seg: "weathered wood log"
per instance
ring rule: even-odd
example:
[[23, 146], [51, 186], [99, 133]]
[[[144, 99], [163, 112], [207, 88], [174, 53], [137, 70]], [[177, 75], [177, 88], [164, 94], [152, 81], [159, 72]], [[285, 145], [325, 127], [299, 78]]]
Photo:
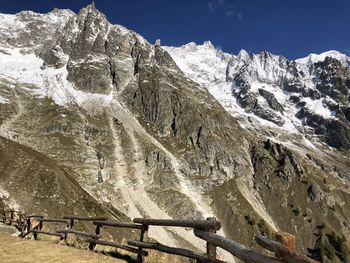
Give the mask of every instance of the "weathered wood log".
[[31, 215], [26, 215], [27, 220], [28, 219], [33, 218], [44, 218], [44, 216], [43, 215], [33, 214]]
[[59, 230], [55, 232], [59, 233], [68, 234], [73, 234], [82, 236], [92, 238], [96, 238], [97, 240], [100, 236], [98, 235], [85, 232], [81, 231], [74, 230], [70, 229], [65, 229], [67, 230]]
[[213, 263], [213, 262], [217, 263], [221, 263], [224, 261], [210, 259], [207, 254], [204, 254], [186, 249], [182, 248], [170, 247], [159, 243], [143, 242], [131, 240], [127, 242], [127, 243], [132, 246], [141, 247], [147, 249], [152, 249], [166, 253], [175, 255], [179, 255], [188, 258], [195, 259], [201, 262], [206, 263]]
[[67, 219], [62, 219], [46, 218], [38, 218], [35, 220], [43, 222], [59, 223], [63, 223], [68, 224], [69, 222], [69, 220]]
[[277, 241], [271, 240], [264, 236], [257, 236], [255, 239], [258, 244], [266, 249], [271, 251], [273, 252], [279, 257], [283, 258], [286, 262], [291, 263], [319, 263], [319, 262], [305, 256], [300, 256], [291, 251], [286, 247]]
[[275, 235], [277, 241], [286, 247], [292, 252], [295, 252], [296, 246], [296, 236], [293, 235], [289, 233], [283, 232], [277, 232]]
[[[125, 250], [135, 254], [139, 253], [139, 250], [136, 248], [124, 245], [109, 241], [99, 240], [91, 239], [87, 239], [87, 243], [88, 242], [101, 245], [114, 247], [117, 248]], [[147, 256], [148, 254], [148, 252], [146, 251], [144, 251], [142, 252], [143, 256]]]
[[[97, 224], [95, 230], [95, 234], [99, 236], [100, 235], [100, 231], [101, 225]], [[89, 247], [88, 247], [90, 251], [94, 250], [94, 249], [96, 245], [96, 243], [94, 243], [90, 242]], [[66, 234], [64, 238], [66, 241]], [[98, 222], [104, 222], [102, 221], [95, 221]]]
[[[206, 246], [207, 250], [207, 253], [210, 259], [216, 259], [217, 252], [216, 250], [216, 246], [212, 245], [211, 243], [207, 242]], [[216, 218], [214, 217], [210, 217], [208, 218], [207, 219], [207, 220], [212, 221], [216, 221]], [[216, 230], [208, 230], [209, 232], [216, 233]]]
[[253, 250], [247, 248], [241, 244], [213, 233], [197, 229], [194, 229], [194, 234], [198, 237], [205, 240], [210, 243], [218, 247], [220, 247], [229, 252], [234, 256], [238, 258], [247, 263], [284, 263], [286, 262], [282, 259], [262, 255], [258, 253]]
[[30, 231], [33, 233], [42, 234], [55, 236], [60, 237], [62, 238], [62, 234], [58, 233], [51, 232], [39, 230], [34, 230], [36, 229]]
[[1, 212], [2, 216], [3, 222], [6, 222], [4, 221], [6, 218], [6, 212], [4, 211], [7, 211], [3, 208]]
[[161, 219], [155, 219], [139, 218], [135, 218], [132, 222], [139, 224], [151, 225], [162, 226], [185, 227], [201, 229], [214, 230], [220, 230], [222, 224], [218, 221], [200, 220], [183, 220]]
[[133, 224], [123, 223], [116, 221], [93, 221], [94, 226], [95, 225], [106, 226], [117, 227], [124, 228], [139, 229], [139, 230], [143, 229], [143, 225], [137, 224]]
[[41, 230], [43, 225], [42, 226], [42, 222], [40, 222], [31, 229], [34, 231], [31, 231], [33, 234], [35, 240], [37, 240], [38, 234], [39, 233], [35, 231], [37, 230]]
[[[141, 228], [139, 242], [143, 242], [147, 231], [148, 231], [148, 226], [146, 225], [142, 225], [142, 230]], [[137, 263], [142, 263], [144, 259], [143, 254], [144, 251], [143, 251], [142, 247], [140, 247], [138, 248]]]
[[12, 225], [12, 222], [14, 222], [14, 211], [12, 210], [10, 210], [10, 214], [9, 225]]
[[82, 216], [72, 215], [70, 216], [64, 216], [63, 219], [70, 219], [84, 221], [99, 221], [106, 220], [109, 218], [103, 217], [90, 217]]

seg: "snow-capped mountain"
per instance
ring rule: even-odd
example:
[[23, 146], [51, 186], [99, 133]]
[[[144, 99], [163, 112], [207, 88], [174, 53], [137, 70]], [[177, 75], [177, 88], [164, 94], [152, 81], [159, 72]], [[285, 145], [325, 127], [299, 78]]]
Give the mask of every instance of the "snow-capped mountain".
[[[298, 235], [299, 248], [305, 255], [308, 248], [319, 249], [331, 233], [350, 235], [350, 207], [346, 200], [350, 200], [349, 125], [349, 58], [334, 51], [294, 61], [265, 52], [250, 55], [243, 50], [237, 55], [227, 54], [217, 49], [209, 42], [199, 45], [191, 43], [181, 47], [161, 47], [149, 43], [140, 35], [119, 25], [112, 25], [102, 13], [92, 4], [75, 14], [68, 10], [54, 10], [45, 15], [26, 11], [13, 15], [0, 15], [0, 208], [4, 204], [23, 209], [30, 213], [44, 213], [51, 217], [69, 214], [105, 215], [126, 222], [135, 217], [170, 218], [203, 218], [215, 215], [223, 224], [222, 234], [251, 246], [254, 235], [261, 233], [271, 235], [280, 229]], [[168, 245], [189, 246], [202, 250], [205, 246], [196, 239], [191, 231], [178, 229], [158, 228], [150, 230], [149, 236]], [[223, 253], [220, 257], [230, 262], [235, 261]], [[319, 232], [321, 223], [325, 228]]]
[[349, 93], [350, 83], [349, 57], [336, 51], [329, 51], [318, 55], [312, 54], [305, 58], [290, 61], [281, 56], [274, 55], [265, 51], [258, 54], [249, 55], [246, 51], [242, 50], [238, 55], [231, 55], [218, 50], [209, 42], [205, 42], [202, 46], [190, 43], [181, 47], [162, 47], [171, 54], [177, 64], [186, 75], [208, 89], [211, 94], [235, 117], [241, 118], [241, 124], [247, 127], [252, 126], [256, 128], [260, 126], [277, 131], [299, 134], [313, 140], [317, 138], [333, 147], [346, 149], [350, 147], [348, 135], [350, 131], [349, 123], [350, 99]]
[[46, 14], [40, 14], [30, 11], [23, 11], [17, 14], [0, 14], [0, 36], [1, 34], [0, 42], [2, 47], [15, 47], [24, 49], [26, 51], [37, 51], [53, 40], [53, 38], [48, 38], [48, 36], [53, 36], [56, 32], [62, 30], [69, 18], [75, 14], [70, 10], [55, 9]]

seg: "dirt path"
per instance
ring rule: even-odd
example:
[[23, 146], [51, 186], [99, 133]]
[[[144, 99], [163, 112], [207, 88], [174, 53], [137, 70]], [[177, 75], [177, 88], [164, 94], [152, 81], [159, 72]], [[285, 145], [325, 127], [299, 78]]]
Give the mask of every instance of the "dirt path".
[[92, 263], [107, 262], [105, 263], [128, 262], [126, 261], [117, 259], [85, 250], [60, 245], [51, 241], [38, 241], [18, 238], [18, 237], [2, 233], [4, 227], [0, 225], [0, 263], [38, 263], [42, 262], [55, 263], [81, 263], [85, 262]]

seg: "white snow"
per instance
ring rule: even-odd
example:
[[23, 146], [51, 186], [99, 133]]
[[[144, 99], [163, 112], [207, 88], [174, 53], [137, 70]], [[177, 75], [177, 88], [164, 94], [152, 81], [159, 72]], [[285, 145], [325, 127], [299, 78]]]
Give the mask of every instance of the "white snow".
[[[271, 59], [270, 64], [263, 63], [259, 57], [260, 55], [253, 55], [251, 58], [246, 51], [241, 50], [238, 56], [228, 54], [216, 49], [210, 42], [206, 42], [202, 45], [197, 45], [193, 42], [180, 47], [163, 47], [172, 57], [181, 70], [191, 79], [200, 84], [209, 91], [230, 114], [240, 119], [240, 124], [246, 128], [252, 120], [259, 125], [275, 129], [281, 129], [293, 133], [298, 133], [297, 127], [301, 122], [294, 116], [297, 111], [288, 101], [290, 94], [285, 93], [274, 81], [284, 74], [283, 69], [278, 66], [281, 59], [278, 57], [266, 52], [266, 54]], [[251, 113], [247, 112], [238, 104], [233, 92], [237, 92], [237, 88], [232, 80], [228, 79], [229, 77], [233, 78], [239, 72], [240, 68], [245, 67], [250, 60], [251, 64], [251, 68], [252, 77], [248, 76], [250, 87], [250, 92], [257, 94], [258, 99], [263, 105], [267, 104], [266, 100], [259, 95], [259, 89], [263, 89], [272, 93], [280, 104], [285, 107], [283, 115], [278, 112], [277, 113], [286, 123], [281, 127], [269, 121], [263, 119]], [[285, 59], [282, 59], [282, 63], [285, 63]]]
[[39, 88], [34, 90], [32, 93], [40, 97], [47, 96], [51, 98], [59, 105], [65, 105], [71, 102], [81, 103], [83, 95], [80, 91], [76, 90], [71, 83], [67, 81], [67, 77], [68, 73], [65, 67], [57, 69], [48, 67], [48, 68], [43, 69], [43, 60], [32, 53], [28, 54], [22, 54], [19, 48], [15, 48], [11, 49], [7, 48], [5, 52], [11, 55], [0, 53], [0, 78], [5, 78], [15, 83], [32, 84]]
[[[163, 47], [172, 57], [181, 70], [191, 79], [200, 84], [202, 88], [206, 88], [230, 114], [238, 118], [241, 126], [255, 129], [259, 127], [264, 127], [273, 131], [282, 131], [295, 134], [299, 134], [304, 128], [301, 120], [296, 117], [296, 114], [299, 110], [295, 103], [290, 100], [291, 96], [300, 96], [300, 94], [287, 92], [282, 89], [282, 81], [287, 78], [290, 84], [294, 82], [299, 86], [306, 90], [316, 90], [316, 78], [309, 70], [309, 63], [314, 63], [323, 60], [328, 56], [338, 59], [344, 64], [348, 66], [349, 61], [348, 57], [336, 51], [329, 51], [319, 55], [311, 54], [305, 58], [296, 60], [296, 66], [298, 71], [304, 73], [297, 78], [287, 70], [288, 66], [288, 61], [283, 57], [274, 55], [268, 52], [250, 55], [242, 49], [237, 56], [228, 54], [216, 49], [210, 42], [206, 42], [202, 45], [198, 45], [193, 42], [179, 47]], [[274, 111], [275, 114], [284, 121], [284, 126], [279, 126], [272, 122], [261, 118], [252, 113], [248, 112], [239, 105], [235, 97], [240, 92], [240, 88], [236, 87], [234, 80], [236, 76], [242, 77], [245, 81], [249, 88], [249, 92], [254, 94], [261, 106], [270, 108], [266, 100], [259, 93], [259, 89], [267, 91], [273, 94], [278, 103], [283, 107], [283, 112]], [[308, 110], [325, 118], [335, 118], [334, 112], [330, 111], [323, 100], [313, 100], [309, 97], [305, 97], [301, 96], [301, 101], [304, 101]]]
[[[68, 72], [65, 66], [58, 69], [50, 67], [43, 68], [43, 60], [32, 53], [28, 54], [22, 54], [19, 48], [8, 49], [10, 48], [4, 48], [5, 53], [0, 52], [0, 78], [4, 78], [14, 83], [31, 84], [35, 85], [37, 88], [32, 90], [33, 94], [39, 97], [50, 97], [58, 105], [64, 106], [73, 103], [80, 105], [84, 102], [88, 102], [92, 100], [101, 105], [109, 103], [112, 98], [112, 95], [92, 94], [77, 90], [72, 83], [67, 80]], [[69, 58], [62, 58], [67, 61]], [[6, 102], [6, 100], [0, 100], [1, 101]]]
[[298, 63], [311, 65], [315, 63], [324, 61], [326, 57], [330, 57], [336, 59], [341, 62], [343, 66], [348, 66], [349, 64], [350, 59], [346, 55], [334, 50], [329, 50], [331, 51], [327, 51], [320, 54], [315, 54], [313, 53], [309, 55], [306, 57], [294, 60]]
[[0, 33], [4, 36], [10, 35], [11, 34], [9, 32], [10, 30], [13, 37], [15, 33], [16, 35], [16, 31], [14, 30], [22, 29], [22, 31], [25, 27], [25, 23], [21, 21], [20, 20], [16, 15], [6, 14], [0, 14]]
[[323, 99], [313, 100], [311, 98], [307, 97], [302, 100], [303, 101], [306, 103], [306, 107], [312, 112], [325, 118], [332, 118], [334, 117], [332, 111], [331, 111], [323, 105]]
[[255, 81], [251, 83], [251, 88], [250, 90], [258, 94], [260, 92], [257, 90], [261, 89], [265, 90], [273, 94], [276, 99], [279, 103], [283, 105], [287, 102], [288, 98], [288, 95], [284, 92], [282, 90], [279, 86], [266, 83], [260, 83]]
[[[39, 22], [35, 25], [40, 28], [37, 34], [42, 34], [42, 32], [47, 32], [53, 33], [59, 28], [63, 28], [66, 23], [74, 14], [71, 10], [65, 9], [56, 9], [46, 14], [41, 14], [30, 11], [23, 11], [19, 13], [15, 14], [0, 14], [0, 34], [3, 40], [8, 38], [15, 39], [21, 36], [25, 36], [30, 30], [29, 25], [36, 24], [34, 23]], [[27, 43], [31, 46], [35, 46], [43, 43], [38, 43], [34, 41], [30, 41]], [[23, 44], [21, 40], [16, 43], [19, 45]], [[24, 41], [28, 41], [26, 38]], [[6, 45], [6, 42], [3, 44]]]
[[214, 47], [210, 41], [206, 41], [203, 45], [198, 45], [193, 42], [180, 47], [170, 47], [162, 46], [163, 49], [169, 52], [175, 61], [178, 66], [187, 76], [196, 81], [196, 82], [205, 86], [209, 83], [219, 83], [225, 81], [226, 71], [226, 66], [231, 57], [231, 55], [222, 52]]

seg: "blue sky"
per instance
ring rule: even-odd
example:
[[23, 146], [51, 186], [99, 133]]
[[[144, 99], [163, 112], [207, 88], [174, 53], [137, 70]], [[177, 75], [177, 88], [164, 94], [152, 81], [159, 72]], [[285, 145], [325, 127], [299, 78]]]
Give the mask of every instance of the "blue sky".
[[[318, 53], [333, 49], [350, 55], [350, 0], [344, 0], [222, 0], [122, 0], [95, 0], [97, 8], [107, 16], [110, 22], [123, 25], [143, 35], [148, 41], [153, 42], [159, 37], [162, 41], [162, 45], [171, 45], [178, 46], [193, 41], [199, 44], [208, 39], [216, 46], [227, 52], [237, 54], [241, 48], [254, 53], [266, 50], [293, 59], [305, 56], [310, 53]], [[46, 13], [55, 7], [62, 8], [68, 8], [76, 12], [91, 2], [91, 0], [31, 0], [12, 0], [1, 2], [0, 13], [15, 13], [25, 9]]]

